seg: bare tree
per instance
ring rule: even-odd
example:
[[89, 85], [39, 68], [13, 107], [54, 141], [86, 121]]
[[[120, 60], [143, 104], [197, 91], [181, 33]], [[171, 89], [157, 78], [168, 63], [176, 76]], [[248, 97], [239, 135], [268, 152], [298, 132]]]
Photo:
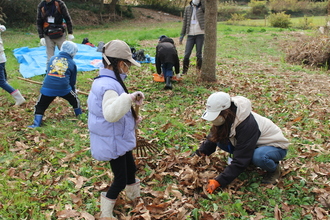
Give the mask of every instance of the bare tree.
[[201, 72], [201, 76], [203, 81], [216, 81], [216, 64], [217, 32], [217, 7], [218, 1], [216, 0], [207, 0], [209, 1], [205, 1], [205, 25], [205, 30], [204, 51], [203, 62]]
[[109, 6], [111, 7], [109, 9], [111, 10], [109, 11], [111, 14], [115, 14], [116, 9], [116, 5], [118, 1], [119, 0], [112, 0]]

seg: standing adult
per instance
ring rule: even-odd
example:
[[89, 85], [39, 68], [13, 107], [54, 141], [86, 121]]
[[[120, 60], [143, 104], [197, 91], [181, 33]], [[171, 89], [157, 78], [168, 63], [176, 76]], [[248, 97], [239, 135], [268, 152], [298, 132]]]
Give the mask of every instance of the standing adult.
[[269, 119], [262, 116], [252, 111], [251, 103], [249, 99], [241, 96], [230, 97], [229, 93], [217, 92], [209, 96], [206, 105], [206, 110], [202, 116], [203, 119], [212, 122], [213, 125], [207, 138], [200, 146], [196, 153], [198, 155], [209, 155], [216, 151], [217, 147], [233, 155], [232, 160], [222, 173], [214, 179], [210, 179], [207, 188], [208, 193], [213, 193], [216, 188], [220, 187], [225, 187], [229, 184], [243, 172], [251, 163], [267, 172], [261, 183], [268, 184], [275, 184], [281, 175], [281, 171], [279, 162], [286, 156], [289, 142], [284, 136], [280, 128]]
[[74, 39], [72, 21], [69, 12], [65, 3], [61, 0], [42, 0], [39, 4], [37, 8], [37, 27], [41, 45], [46, 46], [47, 64], [49, 60], [54, 54], [55, 48], [56, 45], [60, 49], [63, 43], [66, 39], [66, 30], [68, 34], [68, 40], [71, 41]]
[[88, 118], [88, 125], [90, 133], [90, 138], [91, 154], [96, 160], [103, 161], [109, 161], [114, 177], [113, 181], [107, 192], [102, 192], [100, 197], [101, 203], [101, 217], [113, 217], [113, 210], [119, 193], [126, 187], [126, 195], [130, 200], [134, 200], [140, 196], [140, 180], [135, 179], [136, 167], [132, 151], [136, 146], [135, 126], [140, 120], [132, 106], [134, 104], [141, 105], [144, 98], [143, 92], [137, 91], [130, 94], [123, 80], [127, 77], [131, 65], [142, 66], [132, 58], [131, 48], [123, 41], [119, 40], [113, 40], [104, 45], [102, 55], [102, 60], [104, 67], [100, 69], [99, 76], [95, 78], [87, 101], [89, 113]]
[[171, 78], [172, 80], [173, 74], [173, 66], [175, 69], [175, 73], [179, 75], [180, 67], [179, 59], [178, 55], [173, 39], [168, 37], [164, 35], [163, 35], [159, 38], [159, 42], [156, 48], [156, 53], [155, 60], [157, 72], [160, 76], [163, 73], [165, 81], [165, 85], [164, 89], [172, 89]]
[[78, 116], [83, 113], [80, 106], [80, 102], [76, 94], [75, 89], [76, 80], [77, 72], [77, 67], [73, 59], [78, 50], [77, 45], [73, 42], [69, 41], [65, 41], [62, 45], [59, 54], [52, 57], [49, 61], [47, 69], [47, 73], [41, 88], [40, 93], [39, 99], [35, 107], [34, 116], [34, 120], [33, 125], [27, 126], [33, 128], [40, 127], [44, 113], [51, 103], [56, 97], [61, 97], [68, 101], [73, 108], [76, 116]]
[[5, 31], [6, 31], [6, 27], [4, 25], [0, 25], [0, 87], [4, 89], [7, 92], [12, 95], [12, 97], [16, 100], [15, 105], [18, 106], [24, 103], [25, 101], [24, 97], [23, 97], [18, 89], [14, 89], [11, 85], [8, 84], [7, 80], [7, 76], [5, 66], [6, 61], [7, 61], [4, 50], [3, 42], [1, 37], [1, 33]]
[[189, 68], [190, 60], [190, 56], [195, 45], [196, 47], [196, 51], [197, 63], [196, 67], [199, 72], [202, 66], [202, 50], [204, 42], [204, 33], [205, 35], [204, 26], [205, 28], [204, 21], [204, 13], [205, 9], [204, 0], [192, 0], [188, 6], [187, 5], [184, 12], [182, 29], [179, 41], [181, 45], [185, 34], [187, 37], [184, 55], [183, 64], [183, 70], [182, 74], [186, 74]]

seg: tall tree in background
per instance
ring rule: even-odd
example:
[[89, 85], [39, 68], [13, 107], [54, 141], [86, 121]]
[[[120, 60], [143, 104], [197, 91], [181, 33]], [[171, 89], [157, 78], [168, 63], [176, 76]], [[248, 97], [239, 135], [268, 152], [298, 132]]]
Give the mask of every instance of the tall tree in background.
[[205, 3], [205, 25], [205, 34], [203, 58], [203, 62], [201, 72], [201, 76], [203, 81], [216, 81], [216, 59], [217, 37], [217, 7], [218, 1], [216, 0], [206, 0]]
[[2, 7], [0, 7], [0, 24], [3, 24], [1, 25], [5, 24], [5, 20], [6, 16], [2, 11]]

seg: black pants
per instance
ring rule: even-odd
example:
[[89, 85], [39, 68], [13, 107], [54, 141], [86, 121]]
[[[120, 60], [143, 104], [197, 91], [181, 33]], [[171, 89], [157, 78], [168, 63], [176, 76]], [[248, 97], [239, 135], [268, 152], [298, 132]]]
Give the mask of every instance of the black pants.
[[107, 197], [111, 199], [117, 199], [118, 196], [121, 191], [125, 189], [126, 185], [132, 184], [135, 183], [135, 179], [136, 167], [132, 152], [133, 151], [128, 151], [125, 155], [121, 156], [116, 159], [110, 161], [110, 165], [112, 170], [114, 174], [114, 179], [106, 195], [106, 197]]
[[[35, 106], [35, 110], [34, 114], [37, 114], [44, 115], [44, 113], [51, 103], [57, 96], [46, 96], [42, 94], [41, 94], [37, 103]], [[68, 101], [73, 108], [80, 108], [80, 101], [77, 96], [75, 92], [71, 91], [67, 94], [68, 95], [62, 96], [59, 97], [63, 98]]]

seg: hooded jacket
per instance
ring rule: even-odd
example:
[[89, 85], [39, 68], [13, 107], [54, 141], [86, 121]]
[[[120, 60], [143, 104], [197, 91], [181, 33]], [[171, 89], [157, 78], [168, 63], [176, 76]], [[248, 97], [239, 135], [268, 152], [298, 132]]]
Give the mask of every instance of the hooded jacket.
[[[72, 20], [68, 11], [67, 7], [63, 1], [59, 0], [52, 0], [48, 3], [44, 0], [39, 3], [39, 4], [37, 8], [37, 26], [39, 37], [39, 38], [43, 38], [45, 33], [45, 30], [48, 26], [49, 25], [47, 21], [48, 17], [50, 16], [54, 17], [54, 24], [57, 25], [62, 25], [63, 23], [63, 18], [65, 22], [65, 26], [67, 27], [68, 34], [72, 34], [73, 33], [73, 29]], [[56, 4], [54, 3], [57, 2]]]
[[[230, 98], [237, 108], [236, 117], [232, 125], [229, 140], [233, 147], [233, 160], [230, 165], [228, 165], [222, 173], [215, 178], [220, 184], [224, 188], [236, 178], [248, 167], [252, 160], [255, 148], [265, 146], [272, 146], [284, 149], [288, 149], [289, 141], [284, 136], [280, 128], [270, 120], [252, 111], [250, 99], [240, 96]], [[216, 150], [217, 144], [208, 139], [203, 142], [199, 148], [199, 151], [207, 155], [211, 154]]]
[[180, 71], [180, 63], [178, 55], [173, 39], [169, 38], [163, 38], [158, 44], [156, 48], [156, 54], [155, 58], [157, 73], [160, 74], [161, 74], [161, 65], [167, 63], [172, 63], [175, 68], [175, 72], [177, 75]]
[[[100, 77], [94, 80], [90, 93], [87, 100], [89, 113], [88, 116], [88, 126], [90, 133], [90, 143], [92, 156], [99, 161], [109, 161], [123, 155], [127, 152], [132, 150], [136, 146], [135, 127], [135, 120], [131, 111], [132, 101], [129, 94], [126, 93], [121, 85], [116, 79], [114, 72], [111, 70], [102, 68], [100, 71]], [[105, 98], [109, 91], [117, 95]]]
[[77, 74], [77, 67], [74, 61], [72, 56], [68, 53], [64, 51], [60, 51], [58, 55], [53, 56], [48, 62], [47, 73], [45, 78], [40, 92], [44, 95], [49, 96], [63, 96], [67, 94], [72, 90], [75, 91], [75, 87]]

